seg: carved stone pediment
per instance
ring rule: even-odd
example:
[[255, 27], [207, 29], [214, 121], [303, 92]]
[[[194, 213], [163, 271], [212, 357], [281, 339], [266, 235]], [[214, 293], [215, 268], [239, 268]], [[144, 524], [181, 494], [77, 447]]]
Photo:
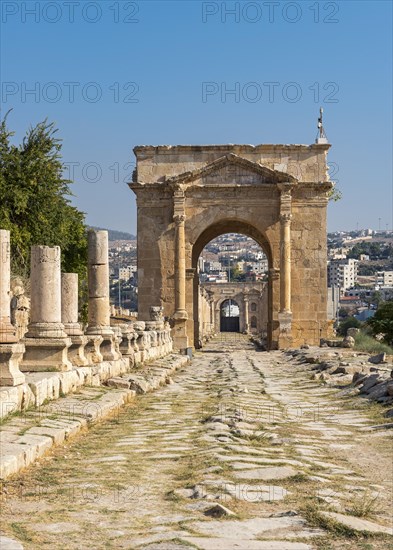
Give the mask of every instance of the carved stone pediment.
[[194, 171], [190, 171], [167, 179], [166, 182], [170, 184], [182, 184], [193, 183], [196, 185], [244, 185], [267, 184], [275, 184], [285, 182], [297, 183], [296, 179], [288, 174], [271, 169], [234, 154], [228, 154]]

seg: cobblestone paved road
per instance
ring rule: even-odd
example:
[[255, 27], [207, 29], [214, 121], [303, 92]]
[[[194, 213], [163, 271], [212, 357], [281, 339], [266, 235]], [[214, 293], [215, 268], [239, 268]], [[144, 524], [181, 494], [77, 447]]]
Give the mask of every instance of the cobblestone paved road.
[[[118, 417], [94, 427], [5, 485], [2, 516], [2, 533], [19, 541], [25, 549], [115, 549], [183, 550], [188, 547], [210, 550], [278, 550], [391, 548], [392, 447], [386, 431], [369, 431], [364, 428], [376, 421], [374, 408], [358, 397], [352, 398], [311, 379], [308, 367], [294, 366], [283, 352], [258, 352], [245, 338], [226, 341], [215, 340], [201, 353], [197, 353], [191, 364], [176, 374], [173, 383], [152, 394], [139, 397], [135, 405], [125, 408]], [[359, 529], [382, 531], [376, 535], [359, 534]]]

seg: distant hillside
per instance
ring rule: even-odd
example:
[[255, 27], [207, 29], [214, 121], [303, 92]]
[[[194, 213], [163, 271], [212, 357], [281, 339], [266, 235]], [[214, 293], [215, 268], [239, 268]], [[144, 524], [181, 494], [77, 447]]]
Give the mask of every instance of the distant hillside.
[[136, 238], [137, 237], [132, 234], [120, 231], [113, 230], [105, 228], [93, 226], [88, 227], [95, 230], [107, 230], [108, 232], [108, 237], [109, 241], [124, 240], [135, 240]]

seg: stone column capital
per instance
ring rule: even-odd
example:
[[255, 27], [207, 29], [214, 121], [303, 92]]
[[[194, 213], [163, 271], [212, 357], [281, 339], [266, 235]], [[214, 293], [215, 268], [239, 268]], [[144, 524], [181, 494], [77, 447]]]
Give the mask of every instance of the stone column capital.
[[184, 199], [185, 195], [184, 191], [184, 187], [180, 184], [174, 184], [173, 187], [173, 195], [175, 199]]
[[280, 214], [280, 221], [283, 223], [290, 223], [292, 219], [292, 214], [287, 212], [286, 212]]
[[284, 195], [291, 196], [292, 189], [294, 188], [294, 184], [290, 182], [281, 182], [283, 183], [278, 183], [277, 186], [280, 191], [282, 197]]
[[177, 214], [173, 216], [174, 224], [175, 222], [176, 226], [179, 226], [185, 223], [186, 218], [185, 214]]

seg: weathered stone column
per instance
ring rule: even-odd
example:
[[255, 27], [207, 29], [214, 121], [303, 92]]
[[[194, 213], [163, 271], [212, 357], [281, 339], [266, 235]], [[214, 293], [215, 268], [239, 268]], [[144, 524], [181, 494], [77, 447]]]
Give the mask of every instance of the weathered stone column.
[[34, 246], [31, 249], [31, 318], [24, 340], [26, 351], [21, 367], [22, 371], [68, 370], [72, 369], [72, 365], [67, 356], [67, 351], [71, 344], [71, 340], [67, 336], [61, 321], [61, 254], [60, 247]]
[[292, 184], [288, 183], [277, 184], [281, 192], [280, 209], [280, 302], [280, 311], [278, 316], [280, 328], [279, 345], [280, 348], [290, 347], [292, 340], [292, 322], [291, 299], [291, 207], [292, 199], [291, 194]]
[[211, 296], [209, 300], [210, 312], [210, 337], [216, 332], [215, 328], [214, 317], [214, 300]]
[[284, 213], [280, 216], [281, 226], [281, 262], [280, 297], [280, 308], [281, 312], [291, 312], [291, 218], [291, 214]]
[[175, 309], [174, 318], [175, 322], [174, 333], [174, 341], [175, 347], [186, 354], [189, 344], [186, 325], [188, 317], [186, 309], [186, 271], [185, 248], [185, 196], [182, 188], [179, 188], [174, 191], [174, 219], [175, 227], [175, 263], [174, 267], [175, 281]]
[[[109, 282], [108, 243], [108, 231], [94, 231], [92, 230], [88, 232], [88, 291], [89, 295], [88, 314], [88, 327], [86, 333], [89, 337], [89, 346], [93, 345], [94, 349], [91, 356], [94, 362], [99, 362], [101, 353], [103, 360], [107, 361], [119, 359], [119, 355], [116, 351], [114, 343], [114, 333], [110, 325]], [[99, 345], [99, 352], [96, 346]], [[98, 341], [101, 336], [102, 340]]]
[[248, 296], [244, 295], [243, 297], [244, 303], [244, 311], [245, 327], [244, 329], [247, 334], [249, 333], [249, 300]]
[[33, 246], [31, 250], [31, 316], [28, 328], [28, 332], [26, 336], [30, 338], [36, 337], [41, 338], [62, 338], [67, 336], [64, 330], [64, 326], [61, 321], [61, 254], [60, 247], [37, 246]]
[[78, 321], [78, 273], [61, 273], [61, 319], [66, 333], [71, 339], [72, 344], [68, 351], [68, 356], [73, 365], [78, 366], [86, 366], [88, 361], [84, 353], [84, 349], [87, 343], [87, 337], [85, 337]]
[[16, 334], [16, 328], [11, 324], [10, 291], [10, 277], [11, 273], [10, 260], [10, 231], [1, 229], [0, 232], [0, 343], [14, 343], [17, 341]]
[[25, 382], [25, 377], [18, 367], [25, 349], [23, 344], [17, 343], [16, 328], [11, 324], [10, 317], [10, 276], [11, 272], [10, 263], [10, 232], [7, 230], [0, 230], [0, 385], [5, 386], [16, 386]]
[[175, 270], [176, 281], [175, 292], [175, 318], [184, 319], [188, 318], [186, 310], [186, 277], [185, 254], [185, 215], [179, 215], [174, 218], [176, 226], [176, 247]]

